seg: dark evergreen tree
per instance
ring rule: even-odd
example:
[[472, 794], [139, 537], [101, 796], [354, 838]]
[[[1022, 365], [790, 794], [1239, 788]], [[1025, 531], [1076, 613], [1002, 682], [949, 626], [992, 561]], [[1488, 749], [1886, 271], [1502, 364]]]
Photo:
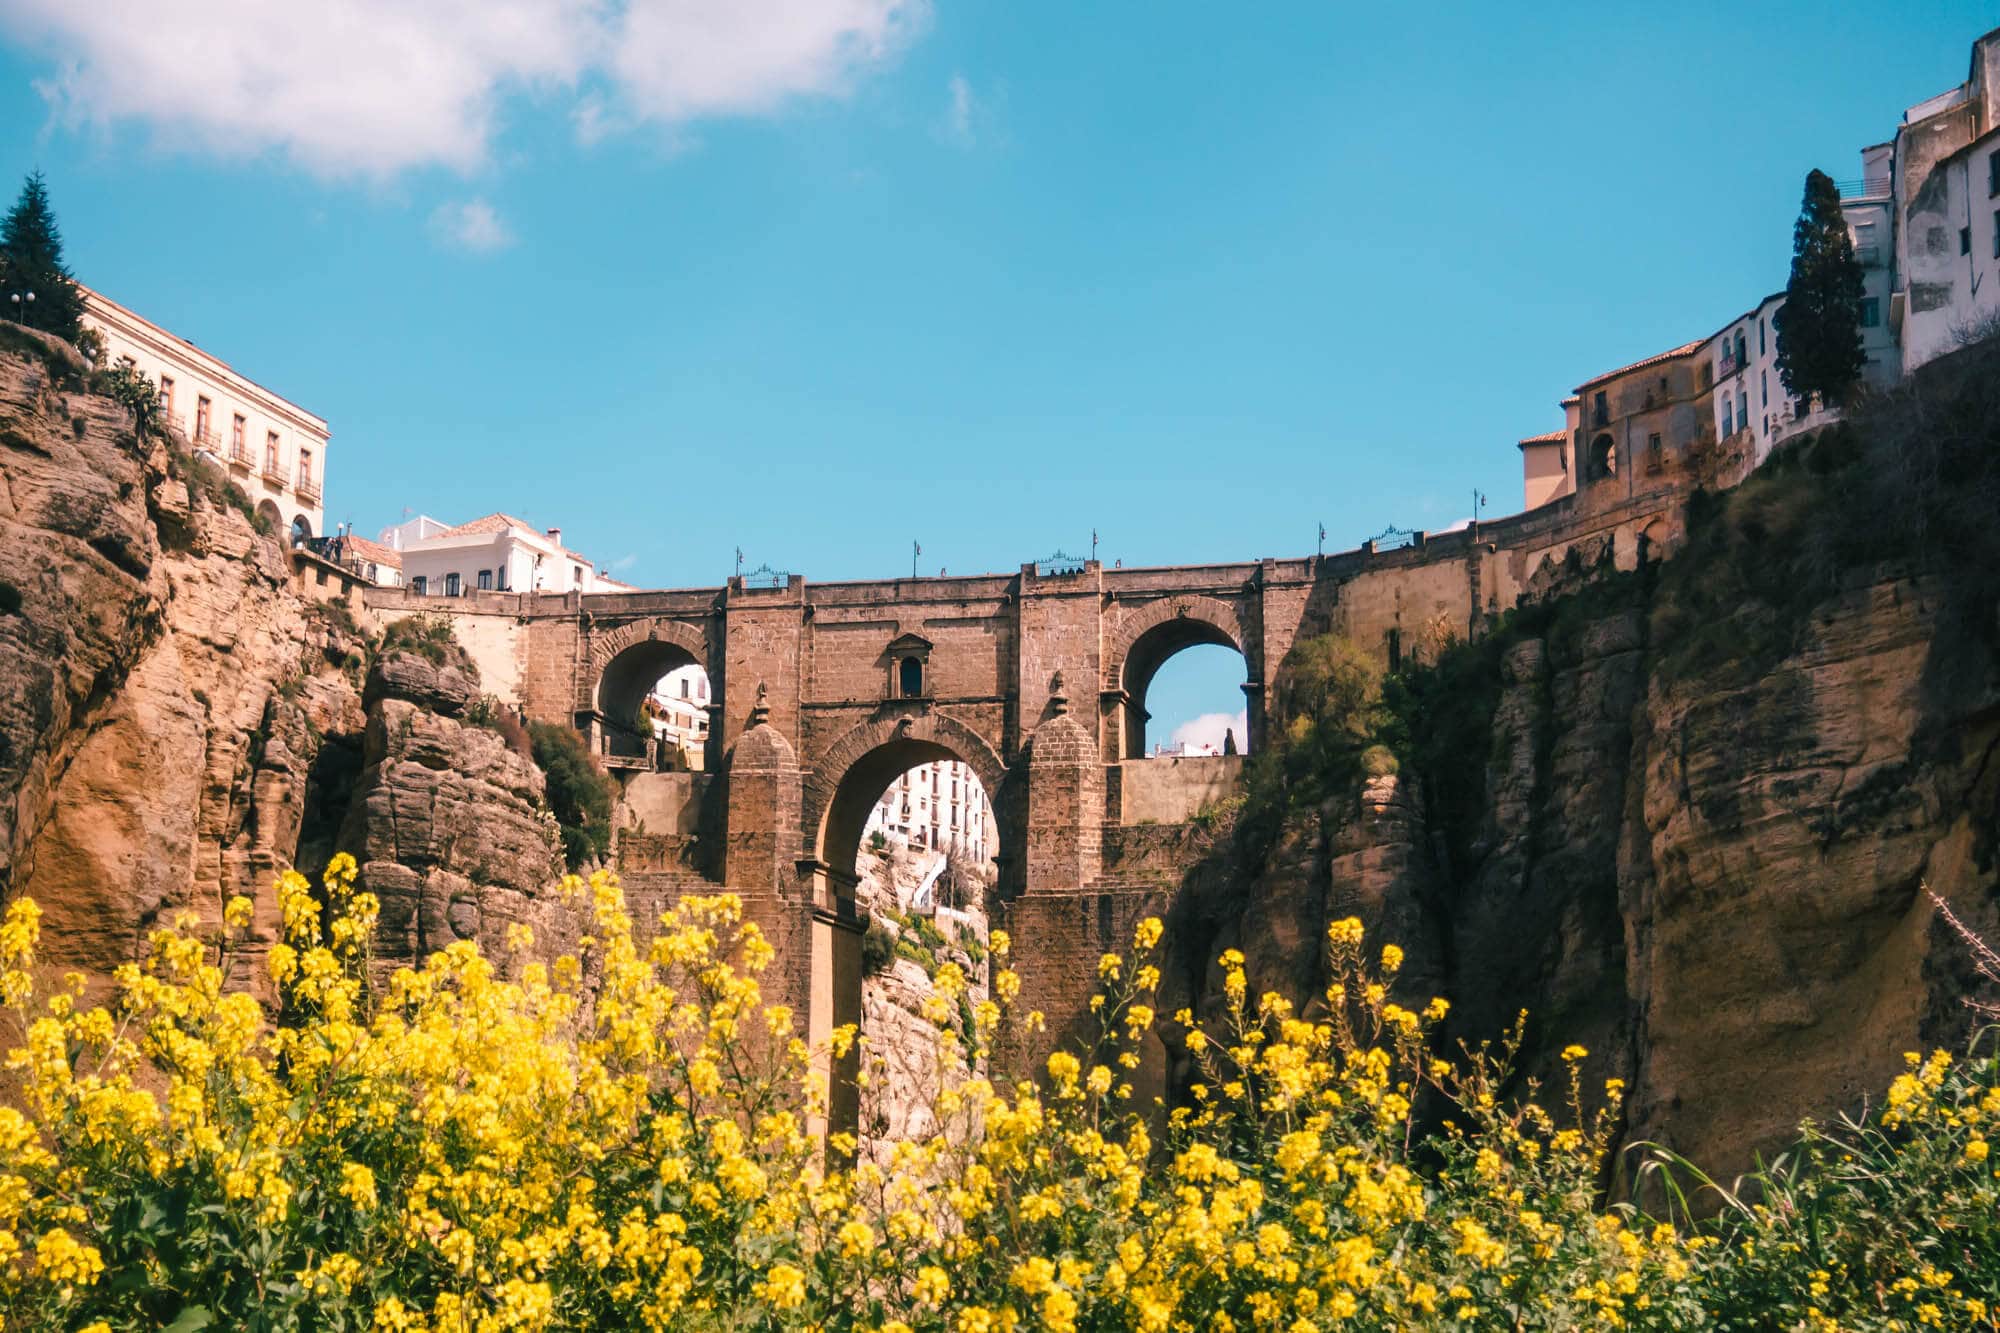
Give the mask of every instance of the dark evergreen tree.
[[1842, 214], [1837, 187], [1827, 174], [1814, 169], [1807, 178], [1802, 209], [1794, 230], [1794, 254], [1783, 307], [1776, 314], [1777, 347], [1776, 364], [1788, 393], [1801, 398], [1818, 397], [1824, 404], [1842, 405], [1860, 377], [1865, 361], [1859, 326], [1864, 277]]
[[[27, 178], [15, 205], [0, 222], [0, 307], [4, 307], [6, 317], [75, 342], [81, 333], [83, 294], [63, 262], [61, 238], [43, 176], [38, 170]], [[35, 300], [16, 303], [12, 297], [32, 292]]]

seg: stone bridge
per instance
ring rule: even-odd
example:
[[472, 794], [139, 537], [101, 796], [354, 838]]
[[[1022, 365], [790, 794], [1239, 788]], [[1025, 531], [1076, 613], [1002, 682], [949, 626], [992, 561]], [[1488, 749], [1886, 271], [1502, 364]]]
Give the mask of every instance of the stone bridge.
[[[986, 786], [998, 828], [997, 922], [1014, 936], [1027, 1006], [1048, 1014], [1051, 1041], [1085, 1012], [1100, 952], [1122, 947], [1138, 917], [1166, 908], [1185, 870], [1187, 840], [1161, 836], [1161, 826], [1185, 822], [1203, 802], [1235, 790], [1241, 759], [1143, 760], [1148, 685], [1169, 657], [1197, 643], [1232, 647], [1244, 658], [1248, 750], [1261, 748], [1270, 726], [1266, 690], [1302, 638], [1338, 629], [1389, 663], [1439, 631], [1469, 636], [1575, 547], [1632, 565], [1650, 542], [1663, 549], [1678, 519], [1670, 496], [1582, 512], [1568, 499], [1495, 524], [1328, 556], [1181, 567], [1109, 570], [1093, 560], [1027, 564], [1009, 574], [813, 584], [799, 575], [699, 589], [596, 595], [475, 594], [449, 599], [372, 589], [366, 600], [379, 616], [447, 613], [491, 690], [535, 718], [574, 724], [623, 776], [633, 804], [662, 779], [674, 788], [620, 855], [628, 886], [649, 905], [704, 886], [740, 893], [779, 951], [772, 997], [810, 1015], [814, 1037], [858, 1017], [861, 924], [853, 907], [856, 861], [868, 812], [900, 771], [935, 758], [962, 759]], [[635, 773], [629, 720], [662, 674], [691, 663], [707, 670], [713, 698], [705, 775]]]

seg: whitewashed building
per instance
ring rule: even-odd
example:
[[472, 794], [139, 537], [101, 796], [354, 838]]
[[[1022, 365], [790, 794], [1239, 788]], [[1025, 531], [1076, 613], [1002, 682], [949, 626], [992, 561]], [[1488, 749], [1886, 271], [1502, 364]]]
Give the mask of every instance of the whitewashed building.
[[277, 531], [288, 532], [294, 541], [323, 535], [323, 488], [330, 435], [327, 421], [248, 379], [222, 360], [86, 286], [83, 323], [103, 338], [106, 365], [129, 363], [157, 384], [164, 425], [224, 469]]
[[662, 678], [649, 696], [652, 704], [654, 733], [660, 744], [669, 754], [671, 767], [688, 771], [704, 771], [705, 749], [710, 727], [710, 684], [706, 671], [698, 665], [690, 664], [677, 669]]
[[496, 513], [450, 527], [428, 516], [419, 516], [383, 530], [377, 541], [400, 554], [402, 582], [419, 596], [456, 597], [478, 592], [598, 593], [630, 590], [632, 586], [600, 574], [590, 559], [564, 546], [560, 528], [538, 530], [524, 520], [504, 513]]
[[983, 867], [994, 856], [993, 815], [987, 793], [970, 768], [958, 760], [939, 760], [904, 771], [880, 798], [864, 829], [864, 840], [878, 833], [915, 849], [950, 852]]

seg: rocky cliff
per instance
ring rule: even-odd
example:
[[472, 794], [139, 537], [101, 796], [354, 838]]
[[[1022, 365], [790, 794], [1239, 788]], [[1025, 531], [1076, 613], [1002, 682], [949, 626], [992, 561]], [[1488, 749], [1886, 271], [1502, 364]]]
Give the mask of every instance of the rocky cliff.
[[1996, 669], [1995, 445], [2000, 443], [2000, 347], [1967, 355], [1783, 457], [1725, 498], [1695, 497], [1688, 549], [1664, 566], [1624, 576], [1584, 556], [1539, 580], [1549, 594], [1386, 692], [1401, 772], [1373, 777], [1358, 795], [1290, 815], [1274, 845], [1231, 866], [1217, 889], [1185, 905], [1184, 999], [1211, 1002], [1217, 978], [1202, 965], [1221, 947], [1243, 948], [1257, 976], [1304, 999], [1319, 988], [1320, 934], [1328, 920], [1354, 912], [1409, 950], [1405, 990], [1451, 997], [1450, 1040], [1500, 1037], [1522, 1009], [1531, 1015], [1523, 1076], [1549, 1075], [1558, 1048], [1574, 1041], [1592, 1050], [1592, 1074], [1628, 1082], [1628, 1138], [1663, 1142], [1722, 1172], [1746, 1166], [1752, 1150], [1781, 1143], [1801, 1116], [1849, 1108], [1900, 1070], [1902, 1051], [1964, 1039], [1973, 977], [1963, 944], [1937, 920], [1926, 887], [1989, 938], [2000, 937], [1994, 841], [2000, 826], [2000, 669]]
[[102, 980], [143, 950], [146, 932], [182, 908], [216, 921], [228, 897], [245, 893], [258, 904], [250, 947], [238, 955], [244, 985], [264, 986], [259, 957], [278, 931], [269, 881], [283, 867], [316, 873], [335, 849], [353, 849], [384, 900], [385, 957], [402, 960], [468, 933], [488, 943], [513, 919], [529, 919], [551, 879], [551, 836], [538, 770], [497, 732], [463, 720], [477, 679], [406, 654], [385, 654], [367, 670], [374, 639], [344, 606], [305, 600], [293, 589], [291, 555], [220, 468], [183, 453], [171, 439], [137, 436], [126, 408], [92, 392], [89, 369], [67, 344], [0, 324], [0, 725], [0, 899], [32, 894], [44, 909], [44, 963]]

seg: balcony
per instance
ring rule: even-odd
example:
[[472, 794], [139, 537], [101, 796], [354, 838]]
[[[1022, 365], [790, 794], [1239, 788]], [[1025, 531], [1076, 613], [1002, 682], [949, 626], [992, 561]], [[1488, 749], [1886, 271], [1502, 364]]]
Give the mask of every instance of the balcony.
[[252, 467], [252, 462], [246, 446], [241, 441], [232, 443], [228, 456], [228, 462], [232, 468], [243, 471], [247, 473]]
[[288, 479], [282, 468], [276, 460], [267, 459], [262, 470], [262, 479], [269, 485], [280, 488], [287, 487]]
[[198, 425], [190, 441], [197, 447], [207, 449], [220, 455], [221, 439], [211, 425]]
[[308, 479], [302, 479], [295, 488], [295, 496], [301, 505], [315, 508], [319, 507], [321, 499], [321, 489], [317, 483]]

